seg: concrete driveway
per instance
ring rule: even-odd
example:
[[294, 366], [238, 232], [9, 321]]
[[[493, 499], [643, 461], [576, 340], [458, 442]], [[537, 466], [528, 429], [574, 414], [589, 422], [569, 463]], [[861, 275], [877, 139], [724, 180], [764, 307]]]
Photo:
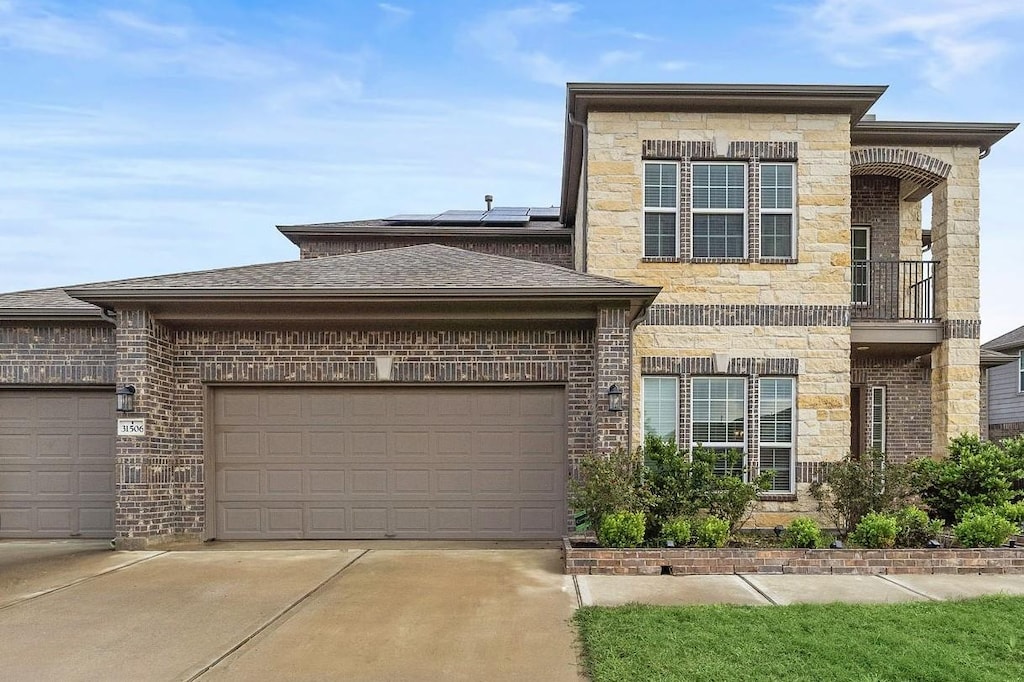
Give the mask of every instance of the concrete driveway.
[[0, 541], [0, 666], [5, 680], [450, 680], [509, 679], [580, 680], [570, 619], [578, 600], [572, 579], [562, 575], [558, 549], [365, 549], [305, 543], [271, 550], [260, 544], [213, 546], [215, 551], [113, 552], [94, 542], [22, 543]]

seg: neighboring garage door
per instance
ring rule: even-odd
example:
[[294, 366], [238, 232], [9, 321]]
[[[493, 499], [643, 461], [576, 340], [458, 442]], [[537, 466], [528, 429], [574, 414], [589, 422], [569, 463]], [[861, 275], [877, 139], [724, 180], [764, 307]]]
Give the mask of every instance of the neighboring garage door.
[[566, 441], [564, 389], [546, 387], [395, 387], [373, 388], [219, 388], [214, 391], [214, 416], [216, 536], [222, 539], [279, 538], [465, 538], [552, 539], [565, 534]]
[[0, 538], [113, 537], [115, 401], [112, 390], [16, 390], [0, 389]]

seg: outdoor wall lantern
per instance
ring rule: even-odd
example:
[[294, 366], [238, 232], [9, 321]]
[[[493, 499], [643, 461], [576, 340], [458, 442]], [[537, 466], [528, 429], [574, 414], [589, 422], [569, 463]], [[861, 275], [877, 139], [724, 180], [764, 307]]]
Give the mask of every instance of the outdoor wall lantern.
[[615, 384], [612, 384], [608, 389], [608, 408], [610, 412], [618, 412], [622, 411], [622, 389]]
[[135, 386], [131, 385], [123, 385], [116, 390], [116, 411], [120, 413], [127, 413], [134, 412], [134, 400], [136, 392]]

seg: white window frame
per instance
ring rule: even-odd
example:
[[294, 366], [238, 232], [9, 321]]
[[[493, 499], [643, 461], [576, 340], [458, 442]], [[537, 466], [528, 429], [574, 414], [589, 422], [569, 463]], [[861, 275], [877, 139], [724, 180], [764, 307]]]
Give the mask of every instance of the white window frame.
[[[679, 212], [681, 167], [678, 162], [659, 160], [643, 161], [642, 178], [642, 194], [643, 212], [641, 226], [642, 250], [643, 258], [678, 258], [680, 229]], [[647, 175], [647, 168], [653, 165], [662, 165], [675, 166], [675, 202], [673, 207], [647, 207], [647, 201], [648, 185], [646, 181]], [[674, 238], [673, 251], [672, 255], [656, 254], [648, 254], [646, 248], [646, 218], [648, 214], [672, 214], [674, 218]]]
[[[796, 464], [795, 456], [796, 452], [796, 430], [797, 426], [796, 413], [797, 386], [795, 377], [771, 376], [759, 377], [759, 395], [762, 401], [759, 406], [757, 429], [759, 441], [759, 455], [762, 448], [789, 449], [789, 466], [788, 487], [784, 489], [774, 489], [766, 492], [766, 494], [791, 494], [795, 492]], [[763, 416], [763, 399], [765, 394], [762, 389], [765, 381], [787, 381], [790, 385], [790, 441], [774, 441], [761, 439], [761, 420]], [[763, 467], [759, 460], [759, 472], [763, 473], [772, 469]]]
[[[690, 252], [692, 257], [696, 259], [729, 260], [744, 259], [748, 258], [749, 244], [749, 176], [749, 166], [746, 162], [726, 161], [700, 161], [691, 163], [690, 172], [690, 204], [688, 208], [690, 213]], [[743, 171], [743, 205], [742, 209], [728, 208], [705, 208], [699, 209], [695, 207], [694, 197], [697, 189], [694, 184], [696, 176], [695, 169], [699, 166], [740, 166]], [[696, 256], [696, 239], [695, 218], [699, 215], [740, 215], [742, 219], [743, 230], [742, 241], [743, 247], [742, 254], [737, 256]]]
[[679, 377], [675, 376], [655, 375], [643, 375], [641, 378], [641, 426], [643, 439], [645, 442], [648, 435], [646, 425], [645, 412], [647, 385], [648, 380], [671, 381], [673, 386], [673, 399], [674, 407], [672, 412], [675, 416], [675, 445], [679, 443], [680, 432], [679, 405]]
[[[871, 227], [867, 225], [853, 225], [851, 229], [851, 301], [853, 305], [862, 306], [870, 305], [871, 293], [870, 261], [871, 257]], [[865, 242], [866, 258], [862, 259], [855, 259], [853, 250], [854, 246], [853, 233], [862, 231], [865, 235]], [[863, 262], [864, 274], [865, 274], [863, 286], [863, 301], [856, 298], [857, 285], [854, 279], [858, 262]]]
[[[884, 453], [886, 449], [886, 421], [887, 417], [886, 406], [886, 390], [885, 386], [871, 386], [871, 412], [869, 416], [870, 432], [869, 445], [869, 449], [873, 451], [877, 450]], [[876, 414], [879, 414], [880, 407], [880, 420], [876, 420]]]
[[[789, 215], [791, 223], [790, 248], [790, 255], [782, 256], [777, 255], [765, 256], [761, 256], [767, 259], [774, 259], [787, 260], [796, 258], [797, 238], [796, 187], [797, 187], [796, 164], [791, 162], [761, 162], [760, 167], [760, 181], [759, 196], [761, 200], [760, 213], [762, 218], [760, 222], [762, 229], [760, 244], [764, 243], [763, 236], [763, 215]], [[766, 166], [786, 166], [791, 168], [792, 188], [791, 186], [790, 208], [764, 208], [763, 203], [764, 188], [763, 181], [763, 171]]]
[[[741, 466], [743, 471], [742, 478], [747, 479], [748, 464], [747, 459], [748, 453], [747, 444], [749, 436], [748, 411], [748, 401], [749, 381], [747, 377], [727, 376], [695, 376], [691, 378], [689, 424], [689, 433], [691, 438], [690, 449], [698, 447], [715, 450], [738, 450], [742, 452]], [[741, 381], [743, 385], [742, 396], [743, 431], [742, 438], [739, 443], [734, 441], [708, 442], [699, 442], [694, 437], [696, 393], [694, 386], [696, 381]]]
[[1024, 393], [1024, 349], [1019, 351], [1018, 362], [1018, 393]]

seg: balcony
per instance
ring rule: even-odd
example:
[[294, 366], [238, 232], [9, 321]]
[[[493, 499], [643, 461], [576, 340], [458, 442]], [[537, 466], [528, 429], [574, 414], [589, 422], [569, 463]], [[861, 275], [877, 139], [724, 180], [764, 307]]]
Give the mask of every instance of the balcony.
[[851, 314], [852, 328], [852, 342], [855, 348], [867, 347], [874, 351], [898, 350], [903, 352], [919, 350], [925, 352], [941, 340], [941, 325], [935, 314], [935, 275], [938, 261], [885, 261], [853, 261], [851, 268], [852, 296]]

